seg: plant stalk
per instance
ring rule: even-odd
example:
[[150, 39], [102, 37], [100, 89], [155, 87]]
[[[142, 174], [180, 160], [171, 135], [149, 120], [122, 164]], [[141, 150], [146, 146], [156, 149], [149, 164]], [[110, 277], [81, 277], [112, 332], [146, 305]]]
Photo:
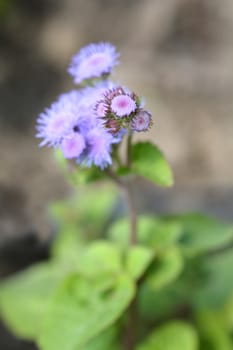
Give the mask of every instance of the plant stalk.
[[[128, 207], [129, 218], [130, 222], [130, 236], [129, 245], [132, 246], [136, 244], [138, 240], [137, 237], [137, 212], [135, 206], [135, 202], [133, 196], [133, 192], [129, 182], [125, 182], [121, 179], [111, 170], [107, 169], [106, 171], [108, 175], [123, 191], [125, 195]], [[126, 329], [125, 337], [124, 342], [125, 350], [134, 350], [136, 343], [137, 317], [137, 294], [132, 301], [129, 307], [128, 312], [128, 323]]]
[[132, 167], [131, 166], [131, 150], [132, 138], [133, 134], [131, 130], [130, 130], [128, 135], [127, 142], [127, 158], [126, 163], [128, 168]]
[[[129, 246], [133, 246], [137, 244], [138, 240], [137, 235], [137, 211], [135, 205], [132, 188], [130, 183], [119, 178], [111, 169], [107, 169], [106, 172], [109, 177], [122, 189], [125, 195], [128, 208], [129, 219], [130, 223], [130, 233]], [[128, 314], [129, 320], [128, 318], [128, 323], [126, 329], [124, 345], [126, 350], [134, 350], [136, 343], [137, 318], [137, 294], [132, 301], [129, 307]], [[127, 167], [130, 168], [131, 166], [131, 162], [132, 132], [130, 132], [127, 139]]]
[[129, 183], [122, 180], [110, 169], [107, 169], [106, 172], [109, 177], [122, 189], [125, 195], [128, 208], [129, 217], [130, 223], [130, 236], [129, 245], [133, 245], [137, 244], [137, 212], [135, 206], [133, 195], [133, 192]]
[[130, 224], [130, 239], [129, 243], [130, 245], [134, 245], [137, 244], [137, 212], [135, 206], [134, 198], [133, 196], [133, 192], [129, 183], [127, 183], [124, 189], [125, 194], [127, 203], [129, 216]]

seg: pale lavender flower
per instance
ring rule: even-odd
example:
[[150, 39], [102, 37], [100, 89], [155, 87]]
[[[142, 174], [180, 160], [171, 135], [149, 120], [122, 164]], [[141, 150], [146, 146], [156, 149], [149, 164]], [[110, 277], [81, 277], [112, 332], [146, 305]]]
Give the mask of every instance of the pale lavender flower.
[[135, 111], [137, 107], [135, 102], [130, 96], [126, 95], [118, 95], [113, 98], [111, 102], [111, 110], [119, 117], [128, 116], [133, 112]]
[[109, 43], [101, 42], [102, 43], [90, 44], [83, 48], [72, 58], [70, 66], [67, 71], [74, 77], [74, 82], [78, 84], [85, 80], [96, 78], [99, 78], [107, 74], [108, 75], [112, 70], [112, 69], [118, 62], [119, 53], [118, 53], [113, 45]]
[[135, 116], [132, 121], [132, 129], [138, 132], [145, 131], [149, 130], [152, 124], [152, 118], [150, 113], [144, 110], [140, 110]]
[[41, 113], [37, 121], [37, 128], [38, 132], [36, 136], [43, 139], [39, 146], [49, 145], [47, 146], [55, 146], [61, 143], [63, 138], [71, 133], [76, 125], [78, 120], [78, 105], [80, 97], [79, 92], [71, 91], [71, 92], [61, 95], [58, 100], [51, 105], [50, 108], [47, 108], [44, 113]]
[[86, 145], [85, 142], [83, 135], [78, 132], [71, 134], [63, 139], [61, 143], [61, 147], [64, 157], [68, 159], [78, 158], [82, 153], [84, 150]]
[[86, 155], [85, 153], [84, 163], [88, 166], [94, 165], [103, 169], [112, 163], [111, 152], [111, 146], [115, 141], [112, 135], [103, 129], [97, 128], [95, 128], [90, 131], [86, 136], [86, 141], [88, 145]]

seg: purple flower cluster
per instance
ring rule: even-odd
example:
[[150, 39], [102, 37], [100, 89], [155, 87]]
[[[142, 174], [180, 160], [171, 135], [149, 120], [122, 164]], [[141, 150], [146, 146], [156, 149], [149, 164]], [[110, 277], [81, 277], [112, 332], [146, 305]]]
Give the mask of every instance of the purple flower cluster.
[[[94, 165], [102, 169], [112, 164], [111, 152], [113, 144], [119, 143], [127, 130], [144, 131], [148, 130], [151, 124], [151, 115], [143, 109], [139, 98], [133, 93], [116, 85], [107, 79], [112, 69], [118, 62], [119, 55], [114, 46], [108, 43], [100, 43], [98, 44], [91, 44], [83, 48], [73, 57], [68, 71], [74, 78], [75, 83], [79, 84], [79, 88], [59, 96], [57, 100], [52, 105], [39, 115], [37, 122], [37, 137], [42, 138], [41, 146], [47, 145], [50, 147], [60, 148], [65, 158], [70, 159], [75, 159], [78, 164], [89, 167]], [[88, 86], [80, 88], [84, 82]]]
[[94, 87], [88, 87], [78, 91], [74, 91], [61, 95], [56, 102], [53, 103], [50, 108], [40, 115], [38, 119], [38, 132], [37, 137], [42, 138], [41, 146], [46, 145], [61, 148], [65, 158], [70, 159], [76, 159], [77, 163], [89, 166], [93, 165], [103, 168], [111, 164], [111, 145], [119, 141], [109, 133], [102, 125], [94, 110], [94, 106], [98, 98], [109, 87], [105, 84], [99, 84]]

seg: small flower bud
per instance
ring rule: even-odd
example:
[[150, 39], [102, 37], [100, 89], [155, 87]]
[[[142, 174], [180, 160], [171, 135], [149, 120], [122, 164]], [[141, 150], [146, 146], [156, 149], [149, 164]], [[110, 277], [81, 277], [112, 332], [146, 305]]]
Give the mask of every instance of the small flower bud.
[[109, 128], [109, 132], [113, 134], [117, 134], [120, 130], [121, 126], [119, 122], [114, 119], [110, 119], [106, 121], [105, 126], [108, 130]]
[[142, 110], [140, 110], [135, 116], [132, 121], [132, 129], [138, 132], [145, 131], [149, 130], [152, 124], [152, 118], [151, 114], [146, 111]]

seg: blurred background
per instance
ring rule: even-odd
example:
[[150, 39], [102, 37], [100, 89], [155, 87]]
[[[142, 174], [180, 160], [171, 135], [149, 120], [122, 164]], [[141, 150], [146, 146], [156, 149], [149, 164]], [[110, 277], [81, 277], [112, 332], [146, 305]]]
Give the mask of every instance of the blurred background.
[[[71, 78], [66, 72], [71, 56], [89, 42], [109, 41], [116, 45], [121, 53], [121, 65], [115, 70], [114, 79], [123, 83], [145, 97], [147, 105], [154, 117], [154, 126], [147, 136], [162, 148], [173, 168], [175, 176], [175, 187], [167, 190], [151, 189], [149, 184], [141, 184], [140, 189], [144, 195], [138, 204], [139, 209], [147, 207], [160, 212], [203, 211], [229, 220], [233, 218], [233, 66], [233, 47], [232, 43], [233, 21], [233, 0], [92, 0], [0, 0], [0, 221], [0, 272], [2, 276], [24, 264], [45, 257], [47, 253], [45, 242], [51, 231], [51, 227], [46, 212], [48, 202], [67, 197], [72, 191], [54, 161], [52, 151], [38, 148], [38, 141], [34, 137], [36, 116], [55, 99], [57, 95], [74, 87]], [[16, 263], [9, 265], [11, 257]]]

